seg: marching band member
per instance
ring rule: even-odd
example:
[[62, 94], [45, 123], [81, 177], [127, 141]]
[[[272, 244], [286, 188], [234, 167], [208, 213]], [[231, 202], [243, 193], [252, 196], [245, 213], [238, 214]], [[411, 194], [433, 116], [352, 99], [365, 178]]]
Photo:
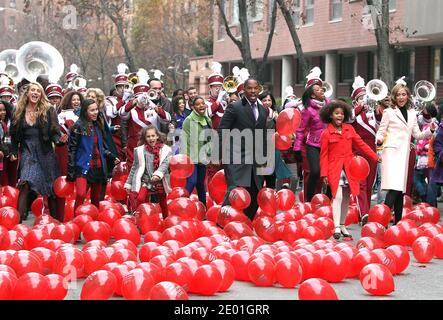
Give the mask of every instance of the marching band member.
[[421, 132], [418, 126], [416, 112], [413, 107], [411, 92], [404, 81], [398, 81], [391, 92], [392, 107], [388, 108], [384, 111], [381, 123], [376, 135], [376, 139], [377, 145], [383, 145], [386, 133], [386, 140], [382, 154], [382, 162], [381, 189], [387, 190], [385, 204], [395, 212], [394, 221], [395, 225], [402, 219], [403, 205], [403, 196], [406, 192], [410, 151], [411, 136], [419, 140], [431, 137], [437, 126], [434, 122], [431, 124], [430, 128], [425, 131]]
[[[158, 78], [149, 79], [147, 83], [152, 93], [157, 93], [157, 96], [153, 95], [151, 99], [150, 99], [152, 103], [160, 109], [164, 110], [170, 117], [170, 121], [162, 121], [159, 125], [159, 129], [162, 133], [167, 134], [174, 131], [177, 126], [177, 124], [171, 102], [164, 94], [164, 85], [162, 81]], [[160, 76], [161, 74], [157, 72], [155, 76]], [[170, 137], [167, 138], [170, 140]]]
[[222, 67], [220, 63], [214, 62], [210, 68], [214, 71], [208, 78], [208, 82], [210, 95], [207, 100], [208, 107], [207, 112], [212, 122], [213, 129], [217, 129], [223, 116], [225, 110], [227, 106], [227, 100], [226, 102], [228, 96], [227, 92], [223, 90], [223, 86], [224, 78], [220, 71]]
[[132, 94], [129, 90], [125, 92], [125, 88], [129, 85], [128, 80], [128, 76], [125, 72], [128, 67], [123, 63], [118, 65], [118, 74], [115, 78], [115, 87], [114, 96], [110, 96], [106, 97], [105, 107], [106, 113], [106, 120], [111, 129], [113, 133], [113, 140], [118, 152], [118, 158], [123, 161], [126, 157], [125, 153], [124, 148], [126, 144], [126, 137], [124, 137], [121, 128], [122, 122], [119, 116], [119, 111], [126, 103]]
[[139, 83], [135, 85], [133, 89], [135, 98], [128, 102], [124, 107], [120, 109], [120, 117], [124, 120], [128, 121], [127, 161], [128, 167], [132, 166], [134, 158], [134, 148], [136, 148], [139, 140], [139, 134], [142, 129], [152, 124], [158, 128], [160, 128], [160, 124], [164, 124], [168, 125], [171, 120], [171, 115], [162, 108], [154, 103], [150, 98], [155, 97], [158, 92], [151, 89], [147, 82], [149, 76], [146, 70], [140, 69], [137, 74], [139, 78]]
[[2, 100], [10, 103], [15, 106], [17, 101], [14, 97], [15, 90], [10, 85], [10, 80], [7, 76], [1, 75], [0, 78], [0, 100]]
[[2, 156], [3, 158], [1, 162], [2, 168], [0, 171], [1, 181], [1, 186], [10, 186], [15, 187], [17, 183], [17, 161], [11, 161], [10, 158], [9, 152], [11, 148], [11, 143], [10, 128], [13, 117], [14, 108], [12, 104], [6, 101], [2, 101], [0, 97], [0, 124], [1, 122], [0, 131], [0, 150], [3, 154]]
[[[294, 147], [295, 154], [297, 161], [303, 163], [303, 172], [305, 181], [304, 185], [305, 189], [305, 201], [310, 202], [313, 196], [321, 191], [322, 184], [320, 178], [320, 137], [326, 126], [321, 120], [319, 115], [321, 109], [330, 102], [325, 96], [323, 88], [323, 82], [320, 77], [322, 73], [319, 67], [314, 67], [307, 77], [307, 82], [302, 100], [305, 109], [302, 111], [300, 127], [296, 131]], [[305, 137], [306, 135], [306, 148], [302, 148]], [[306, 156], [302, 156], [302, 149], [306, 149]]]
[[65, 84], [66, 86], [64, 90], [63, 91], [63, 95], [64, 95], [70, 91], [72, 90], [72, 81], [80, 74], [78, 73], [79, 69], [78, 66], [76, 64], [72, 64], [70, 67], [70, 72], [67, 73], [65, 77]]
[[[356, 132], [367, 145], [376, 153], [375, 135], [376, 137], [376, 121], [374, 111], [365, 103], [366, 89], [364, 79], [359, 76], [355, 78], [353, 86], [353, 91], [351, 95], [354, 107], [353, 112], [354, 115], [352, 124]], [[371, 203], [372, 189], [374, 185], [377, 172], [377, 166], [378, 162], [355, 149], [353, 154], [361, 156], [367, 160], [370, 168], [368, 177], [364, 180], [360, 182], [360, 192], [358, 195], [357, 201], [359, 208], [362, 225], [366, 224]]]
[[60, 112], [60, 107], [63, 96], [63, 88], [59, 85], [55, 83], [48, 85], [45, 90], [45, 92], [50, 102], [58, 113]]

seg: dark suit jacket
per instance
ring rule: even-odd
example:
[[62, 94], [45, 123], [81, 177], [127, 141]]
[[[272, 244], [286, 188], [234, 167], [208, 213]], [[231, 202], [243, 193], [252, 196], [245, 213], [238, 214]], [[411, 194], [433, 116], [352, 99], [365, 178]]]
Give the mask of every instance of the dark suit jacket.
[[[218, 129], [220, 157], [224, 168], [228, 186], [236, 186], [251, 187], [251, 175], [252, 175], [259, 189], [263, 186], [264, 177], [257, 174], [257, 167], [267, 163], [257, 163], [257, 154], [266, 155], [266, 121], [267, 117], [265, 109], [261, 103], [257, 102], [259, 112], [259, 116], [256, 122], [252, 109], [247, 100], [244, 98], [234, 103], [227, 106]], [[238, 129], [241, 133], [252, 137], [252, 143], [250, 140], [246, 141], [242, 138], [240, 144], [239, 133], [235, 134], [234, 129]], [[223, 132], [227, 133], [231, 133], [230, 140], [223, 136]], [[228, 158], [230, 163], [225, 163]]]

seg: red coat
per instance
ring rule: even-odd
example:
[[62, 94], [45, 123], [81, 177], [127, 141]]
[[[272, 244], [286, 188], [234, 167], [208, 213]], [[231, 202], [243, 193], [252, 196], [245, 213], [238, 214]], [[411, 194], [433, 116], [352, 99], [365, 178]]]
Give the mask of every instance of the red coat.
[[349, 165], [353, 155], [352, 147], [355, 146], [364, 154], [369, 158], [377, 161], [378, 159], [377, 154], [365, 143], [350, 124], [342, 124], [342, 134], [337, 133], [333, 125], [329, 124], [322, 134], [320, 141], [321, 145], [320, 162], [321, 177], [328, 177], [329, 185], [331, 189], [333, 198], [335, 198], [339, 184], [341, 173], [344, 168], [350, 187], [352, 196], [356, 196], [359, 194], [360, 186], [360, 182], [349, 175]]
[[217, 98], [210, 96], [206, 102], [207, 106], [208, 106], [207, 113], [210, 118], [211, 118], [212, 124], [212, 128], [217, 130], [219, 126], [222, 118], [223, 117], [225, 108], [222, 103], [218, 104], [217, 102]]

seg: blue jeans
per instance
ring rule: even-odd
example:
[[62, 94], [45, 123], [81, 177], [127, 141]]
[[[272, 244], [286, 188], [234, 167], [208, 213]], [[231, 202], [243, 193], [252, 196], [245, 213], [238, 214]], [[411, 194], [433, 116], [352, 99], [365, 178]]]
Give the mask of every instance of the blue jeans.
[[418, 194], [423, 200], [426, 196], [427, 190], [428, 187], [426, 182], [427, 174], [428, 170], [426, 168], [424, 169], [415, 169], [414, 172], [413, 183], [416, 190]]
[[206, 196], [205, 183], [206, 169], [206, 165], [200, 164], [195, 164], [194, 166], [194, 170], [191, 176], [187, 178], [185, 189], [191, 194], [195, 188], [197, 189], [198, 197], [200, 202], [202, 202], [206, 207]]

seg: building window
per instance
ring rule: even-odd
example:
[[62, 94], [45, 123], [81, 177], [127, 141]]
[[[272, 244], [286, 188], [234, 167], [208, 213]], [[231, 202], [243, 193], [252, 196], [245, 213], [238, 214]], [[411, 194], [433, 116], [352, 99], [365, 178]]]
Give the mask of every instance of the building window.
[[16, 8], [16, 0], [10, 0], [10, 6], [9, 4], [10, 8]]
[[346, 55], [342, 54], [344, 55], [340, 55], [340, 81], [341, 83], [350, 82], [350, 83], [354, 81], [355, 59], [355, 55]]
[[331, 0], [330, 3], [331, 9], [330, 16], [331, 16], [330, 20], [334, 21], [335, 20], [341, 20], [342, 18], [342, 0]]
[[300, 0], [294, 0], [292, 9], [293, 13], [292, 16], [294, 23], [295, 26], [299, 26], [300, 25], [300, 21], [301, 9]]
[[312, 25], [314, 22], [314, 0], [305, 0], [305, 4], [304, 17], [305, 19], [304, 24], [307, 25]]
[[406, 81], [410, 81], [410, 67], [411, 55], [410, 51], [401, 51], [395, 53], [394, 62], [394, 80], [396, 80], [404, 76], [407, 78]]

